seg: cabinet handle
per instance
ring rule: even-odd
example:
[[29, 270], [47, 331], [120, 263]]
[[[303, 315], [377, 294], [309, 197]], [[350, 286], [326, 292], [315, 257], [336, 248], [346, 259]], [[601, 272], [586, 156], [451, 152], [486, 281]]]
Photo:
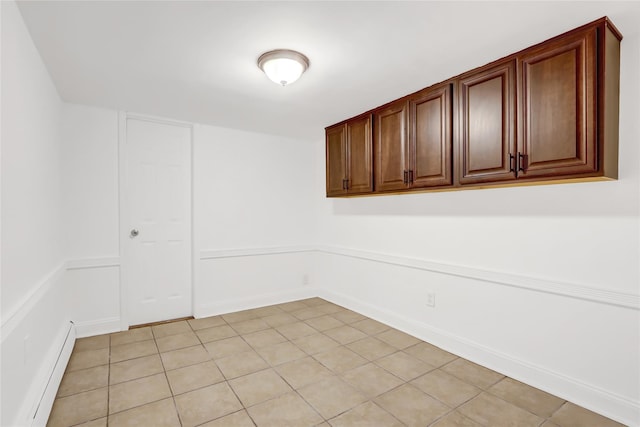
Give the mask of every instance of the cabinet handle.
[[403, 182], [404, 184], [408, 184], [408, 171], [406, 170], [404, 170], [403, 175]]
[[518, 170], [521, 171], [526, 172], [526, 168], [525, 166], [528, 161], [528, 155], [518, 152]]
[[344, 190], [348, 190], [349, 188], [349, 181], [350, 180], [347, 179], [343, 180], [343, 188]]
[[515, 168], [514, 163], [515, 157], [513, 154], [509, 153], [509, 172], [515, 172]]
[[414, 179], [414, 174], [413, 170], [409, 170], [409, 182], [412, 183], [413, 183]]

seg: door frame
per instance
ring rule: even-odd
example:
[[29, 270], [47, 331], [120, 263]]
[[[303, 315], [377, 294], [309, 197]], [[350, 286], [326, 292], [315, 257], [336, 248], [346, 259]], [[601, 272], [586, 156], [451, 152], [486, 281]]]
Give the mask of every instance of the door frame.
[[125, 245], [129, 230], [128, 218], [129, 204], [128, 198], [129, 194], [128, 190], [129, 184], [127, 174], [127, 163], [128, 159], [126, 147], [127, 139], [127, 120], [132, 119], [149, 122], [183, 127], [190, 129], [189, 152], [189, 178], [190, 184], [189, 201], [190, 213], [189, 217], [190, 223], [191, 255], [190, 267], [191, 283], [191, 311], [193, 315], [195, 308], [195, 258], [194, 207], [194, 175], [193, 171], [194, 161], [194, 139], [195, 127], [193, 123], [122, 111], [118, 111], [118, 216], [120, 272], [119, 271], [120, 331], [129, 330], [129, 302], [127, 296], [128, 285], [126, 277], [127, 267]]

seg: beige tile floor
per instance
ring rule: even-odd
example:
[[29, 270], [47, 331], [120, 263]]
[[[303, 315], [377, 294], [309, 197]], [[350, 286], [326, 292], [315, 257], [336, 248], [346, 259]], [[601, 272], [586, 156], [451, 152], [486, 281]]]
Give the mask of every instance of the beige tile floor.
[[458, 357], [434, 346], [354, 312], [318, 298], [304, 300], [195, 320], [181, 321], [77, 340], [48, 422], [48, 426], [200, 426], [217, 427], [272, 426], [276, 427], [333, 426], [486, 426], [603, 427], [621, 425], [590, 411]]

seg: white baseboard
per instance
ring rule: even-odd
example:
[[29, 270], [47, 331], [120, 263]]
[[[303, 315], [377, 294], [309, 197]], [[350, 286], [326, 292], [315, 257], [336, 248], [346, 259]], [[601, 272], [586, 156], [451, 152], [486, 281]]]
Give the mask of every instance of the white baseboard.
[[318, 295], [318, 290], [313, 287], [306, 286], [300, 288], [283, 291], [264, 294], [243, 298], [222, 301], [214, 304], [209, 304], [194, 308], [194, 317], [199, 318], [256, 308], [314, 297]]
[[337, 292], [319, 289], [318, 296], [384, 323], [459, 356], [515, 379], [567, 400], [629, 426], [640, 426], [640, 403], [585, 383], [579, 380], [547, 369], [490, 348], [473, 341], [430, 326], [424, 323], [412, 320], [401, 315]]
[[117, 332], [121, 331], [121, 321], [119, 317], [112, 317], [110, 318], [106, 318], [83, 322], [78, 322], [75, 324], [77, 337], [80, 338], [87, 337], [109, 333]]

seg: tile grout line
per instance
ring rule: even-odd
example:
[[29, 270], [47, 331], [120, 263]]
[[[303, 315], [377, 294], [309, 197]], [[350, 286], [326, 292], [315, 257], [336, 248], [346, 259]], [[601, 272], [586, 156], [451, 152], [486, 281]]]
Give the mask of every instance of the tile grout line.
[[[222, 318], [232, 330], [237, 333], [236, 337], [238, 337], [249, 346], [253, 352], [257, 354], [265, 364], [269, 367], [263, 369], [233, 378], [227, 378], [226, 374], [220, 369], [215, 359], [212, 356], [212, 360], [217, 367], [220, 371], [224, 379], [224, 381], [232, 392], [242, 407], [242, 409], [247, 415], [255, 426], [257, 426], [256, 422], [248, 411], [248, 407], [245, 405], [237, 394], [235, 390], [228, 381], [240, 378], [260, 372], [268, 370], [272, 370], [279, 375], [279, 374], [269, 362], [265, 360], [263, 356], [259, 354], [257, 350], [244, 338], [244, 334], [239, 333], [226, 319]], [[278, 331], [270, 325], [264, 321], [262, 321], [270, 327], [262, 330], [272, 329], [278, 333]], [[276, 398], [283, 395], [279, 395], [267, 400], [260, 402], [253, 406], [257, 405]], [[213, 342], [219, 341], [233, 337], [228, 337], [217, 340], [210, 341]], [[214, 419], [219, 419], [227, 416], [233, 414], [231, 413]], [[263, 317], [258, 317], [256, 318], [262, 320]], [[244, 321], [254, 320], [256, 319], [248, 319]], [[260, 332], [259, 331], [255, 331], [248, 333]], [[283, 309], [279, 309], [284, 313], [285, 313]], [[214, 420], [210, 420], [205, 422], [206, 423]], [[284, 378], [280, 377], [285, 382]], [[295, 391], [293, 387], [290, 388]], [[240, 323], [239, 321], [234, 323]], [[235, 413], [240, 411], [236, 411]], [[283, 338], [287, 339], [286, 337]]]
[[[323, 422], [328, 422], [316, 409], [315, 407], [308, 402], [304, 398], [276, 369], [266, 360], [264, 358], [243, 336], [245, 334], [239, 334], [239, 336], [245, 343], [251, 347], [254, 352], [267, 364], [268, 368], [238, 377], [239, 378], [269, 369], [276, 373], [281, 380], [285, 382], [291, 389], [291, 391], [270, 398], [251, 406], [261, 405], [271, 400], [274, 400], [286, 394], [293, 392], [297, 395], [323, 420], [320, 424]], [[285, 338], [287, 342], [294, 346], [305, 354], [308, 354], [292, 342], [293, 341], [281, 333], [275, 328], [271, 327], [269, 328], [274, 330]], [[237, 395], [236, 396], [249, 416], [253, 422], [257, 425], [256, 421], [251, 416], [247, 408]], [[300, 322], [305, 324], [318, 332], [317, 330], [310, 325], [306, 324], [303, 320], [301, 320], [291, 313], [289, 311], [288, 314], [293, 317]], [[229, 385], [229, 386], [236, 395], [234, 388]], [[311, 355], [306, 355], [309, 357]]]
[[[270, 363], [266, 360], [265, 360], [263, 356], [257, 352], [255, 348], [253, 348], [249, 342], [247, 342], [242, 333], [237, 336], [244, 341], [243, 342], [249, 346], [253, 352], [257, 354], [260, 359], [267, 365], [267, 368], [263, 369], [247, 374], [234, 378], [233, 379], [241, 378], [245, 376], [264, 371], [268, 369], [273, 369]], [[235, 390], [229, 382], [229, 379], [227, 379], [228, 386], [232, 391], [254, 424], [257, 426], [256, 422], [250, 414], [245, 405], [237, 394]], [[225, 378], [226, 376], [223, 371], [219, 368]], [[216, 363], [214, 359], [214, 364], [215, 362], [217, 366], [217, 361]]]
[[[65, 396], [58, 396], [57, 393], [54, 399], [54, 402], [59, 399], [64, 398], [75, 396], [79, 394], [88, 392], [98, 390], [106, 387], [102, 386], [104, 387], [99, 387], [88, 390], [86, 390], [75, 393]], [[108, 365], [98, 365], [73, 371], [65, 372], [62, 377], [68, 373], [86, 371], [84, 370], [92, 369], [104, 366], [109, 366]], [[78, 423], [72, 425], [77, 426], [93, 421], [103, 418], [105, 418], [101, 416], [97, 416], [99, 417], [81, 421]], [[101, 350], [106, 347], [102, 347], [97, 349], [90, 349], [76, 352], [81, 353], [84, 351]], [[108, 407], [108, 376], [107, 378], [107, 409]], [[73, 355], [73, 349], [72, 352]]]
[[[299, 397], [313, 410], [319, 415], [324, 422], [329, 423], [329, 419], [335, 418], [343, 413], [354, 408], [350, 408], [335, 416], [330, 418], [326, 418], [309, 402], [305, 398], [298, 390], [294, 388], [289, 384]], [[299, 347], [289, 338], [289, 343], [290, 343], [301, 350], [315, 361], [325, 368], [325, 369], [329, 370], [334, 378], [338, 378], [338, 380], [343, 381], [339, 374], [332, 369], [325, 365], [314, 357]], [[298, 318], [300, 321], [313, 329], [317, 332], [330, 339], [333, 339], [323, 332], [325, 331], [321, 331], [312, 325], [311, 325], [306, 321], [314, 318], [323, 317], [321, 316], [317, 316], [311, 318], [302, 320]], [[333, 328], [329, 328], [328, 330], [339, 328], [347, 324], [345, 323], [344, 325]], [[305, 336], [295, 338], [295, 339], [304, 338]], [[305, 385], [300, 387], [302, 388], [308, 386]], [[339, 347], [344, 345], [339, 343]], [[284, 381], [288, 383], [285, 379], [281, 377]], [[292, 317], [296, 317], [293, 313]], [[328, 315], [327, 313], [322, 315]], [[331, 317], [335, 319], [332, 315]]]
[[[242, 407], [239, 411], [231, 412], [233, 413], [226, 414], [214, 419], [205, 421], [199, 425], [201, 425], [230, 415], [237, 412], [244, 411], [256, 427], [257, 425], [247, 410], [244, 404], [233, 388], [229, 382], [229, 380], [223, 371], [222, 371], [213, 357], [207, 350], [199, 336], [196, 334], [197, 337], [203, 347], [216, 367], [220, 372], [223, 378], [223, 381], [232, 392]], [[221, 316], [221, 319], [230, 327], [235, 331], [231, 325]], [[188, 391], [190, 392], [211, 386], [209, 385], [193, 390]], [[189, 325], [194, 332], [195, 333], [191, 324]], [[215, 340], [211, 342], [219, 341], [220, 340]]]
[[[92, 388], [75, 392], [70, 394], [63, 395], [59, 395], [59, 389], [56, 395], [54, 400], [75, 396], [79, 394], [97, 390], [105, 387], [105, 385]], [[108, 367], [108, 363], [103, 365], [98, 365], [91, 367], [68, 372], [65, 372], [63, 375], [74, 373], [79, 373], [83, 371], [87, 371], [91, 369], [99, 368], [104, 366]], [[107, 385], [108, 387], [108, 382]]]
[[[107, 420], [109, 416], [119, 414], [154, 403], [170, 398], [166, 397], [160, 399], [133, 406], [129, 408], [117, 412], [111, 413], [113, 414], [108, 413]], [[141, 379], [148, 378], [153, 376], [162, 375], [162, 371], [157, 373], [153, 374], [131, 379], [129, 380], [114, 384], [116, 386]], [[123, 362], [140, 358], [145, 357], [154, 356], [152, 355], [149, 355], [136, 358], [124, 360]], [[173, 397], [173, 395], [169, 384], [169, 389]], [[116, 362], [119, 363], [121, 362]], [[163, 369], [164, 371], [164, 366]]]
[[106, 422], [106, 426], [109, 427], [109, 420], [110, 400], [111, 378], [111, 335], [108, 335], [109, 347], [108, 367], [107, 386], [107, 407]]
[[[388, 345], [391, 345], [377, 338], [377, 336], [387, 331], [385, 330], [370, 334], [363, 331], [359, 331], [365, 333], [366, 337], [346, 344], [341, 344], [336, 348], [344, 347], [344, 348], [353, 352], [366, 360], [365, 364], [353, 368], [341, 373], [335, 372], [327, 366], [323, 364], [323, 365], [337, 375], [338, 378], [344, 381], [343, 375], [347, 372], [370, 363], [386, 372], [395, 378], [402, 382], [396, 386], [389, 389], [380, 395], [374, 396], [357, 405], [353, 408], [349, 408], [333, 417], [330, 419], [334, 419], [360, 405], [370, 402], [378, 407], [383, 411], [399, 422], [404, 425], [404, 423], [396, 418], [397, 417], [385, 409], [380, 407], [374, 400], [380, 396], [398, 389], [404, 386], [409, 385], [413, 386], [410, 382], [423, 375], [421, 375], [410, 380], [405, 380], [399, 377], [394, 373], [376, 363], [379, 359], [393, 355], [393, 354], [402, 353], [414, 358], [423, 363], [427, 363], [403, 351], [410, 346], [400, 349], [395, 346], [391, 346], [395, 351], [389, 354], [372, 360], [362, 355], [348, 347], [348, 345], [368, 338], [373, 338]], [[449, 410], [437, 419], [432, 421], [435, 422], [443, 418], [455, 410], [455, 408], [453, 408], [441, 401]], [[434, 368], [423, 374], [424, 375], [439, 368], [432, 366], [434, 365], [426, 364]], [[422, 393], [440, 402], [439, 400], [432, 396], [418, 389]], [[350, 326], [354, 323], [358, 323], [359, 319], [346, 325]], [[362, 391], [362, 388], [356, 386], [355, 389]], [[322, 361], [315, 359], [320, 363], [322, 364]], [[412, 345], [417, 345], [420, 343], [416, 343]]]
[[[536, 414], [532, 412], [528, 409], [520, 406], [515, 403], [511, 402], [496, 394], [490, 391], [490, 388], [507, 379], [512, 379], [511, 377], [505, 376], [504, 377], [477, 395], [478, 396], [484, 392], [485, 392], [496, 398], [525, 411], [539, 418], [543, 418], [543, 422], [540, 425], [544, 424], [545, 421], [550, 421], [552, 416], [564, 406], [568, 401], [558, 398], [562, 400], [562, 404], [558, 408], [552, 412], [551, 416], [548, 417]], [[550, 395], [550, 396], [557, 397], [534, 387], [528, 386], [537, 390]]]
[[[244, 335], [246, 334], [240, 334], [238, 335], [242, 338], [240, 339], [244, 339], [242, 340], [246, 342], [246, 340], [245, 340], [243, 335]], [[292, 344], [297, 348], [299, 348], [294, 344], [296, 343], [294, 343], [290, 340], [287, 341]], [[246, 410], [246, 408], [243, 404], [243, 408], [245, 408]], [[323, 332], [321, 331], [317, 331], [321, 333]], [[332, 370], [332, 371], [334, 374], [336, 373]], [[285, 382], [287, 381], [283, 379]], [[311, 327], [314, 329], [316, 328]], [[339, 375], [338, 378], [340, 378]], [[308, 401], [307, 404], [309, 404]], [[322, 417], [323, 419], [325, 418], [323, 417]], [[193, 330], [192, 327], [191, 329]], [[250, 344], [249, 345], [251, 348]], [[251, 374], [246, 374], [249, 375]], [[311, 326], [310, 324], [309, 326]], [[238, 378], [240, 378], [239, 376]], [[305, 323], [306, 323], [306, 322], [305, 321]], [[248, 343], [247, 342], [247, 344], [248, 344]], [[343, 344], [343, 346], [344, 346], [344, 345]], [[254, 350], [255, 352], [255, 349]], [[305, 351], [305, 353], [306, 353], [306, 352]], [[164, 365], [163, 364], [163, 366], [164, 366]], [[166, 372], [166, 369], [165, 370]], [[277, 371], [276, 370], [276, 372], [277, 372]], [[223, 374], [223, 376], [224, 376], [224, 375]], [[242, 376], [241, 375], [241, 377], [242, 377]], [[226, 378], [226, 377], [225, 376], [225, 378]], [[281, 376], [281, 378], [282, 378], [282, 377]], [[288, 383], [287, 382], [287, 384], [288, 384]], [[290, 386], [290, 385], [289, 384], [289, 386]], [[293, 387], [292, 388], [293, 390]], [[295, 389], [294, 388], [294, 390], [295, 390]], [[235, 394], [235, 391], [234, 392]], [[304, 401], [304, 398], [303, 399]], [[305, 401], [306, 403], [306, 400]], [[315, 408], [314, 407], [314, 409], [315, 409]], [[351, 409], [351, 408], [350, 407], [350, 409]], [[348, 410], [349, 410], [349, 409], [348, 408]], [[345, 410], [345, 412], [346, 412], [346, 411]]]
[[[203, 347], [213, 362], [216, 367], [220, 372], [223, 378], [223, 381], [232, 392], [244, 410], [244, 405], [240, 399], [235, 392], [235, 391], [228, 382], [228, 379], [224, 373], [220, 368], [216, 362], [211, 354], [210, 354], [199, 336], [196, 334], [197, 337]], [[206, 421], [200, 424], [204, 424], [231, 414], [225, 414], [223, 416]], [[233, 329], [229, 323], [221, 316], [219, 317], [225, 322], [227, 326], [231, 327]], [[193, 331], [193, 326], [189, 325], [192, 329]], [[194, 391], [193, 389], [188, 392]], [[209, 387], [205, 386], [201, 388]], [[215, 340], [211, 342], [215, 342]], [[196, 389], [198, 390], [202, 388]], [[221, 338], [224, 339], [226, 338]], [[253, 418], [252, 421], [253, 423]]]
[[[158, 351], [158, 356], [160, 360], [167, 385], [171, 394], [171, 398], [173, 402], [173, 407], [176, 413], [179, 422], [181, 427], [183, 427], [183, 423], [181, 415], [177, 407], [177, 403], [176, 402], [174, 393], [168, 378], [167, 371], [164, 364], [155, 336], [151, 328], [152, 335], [154, 338], [154, 342]], [[192, 327], [187, 322], [190, 328]]]
[[[158, 352], [150, 355], [141, 356], [123, 360], [115, 363], [120, 363], [143, 358], [153, 356], [157, 354], [160, 359], [163, 369], [163, 373], [165, 373], [165, 379], [167, 379], [167, 383], [170, 392], [173, 398], [173, 393], [169, 382], [164, 369], [164, 365], [160, 356], [159, 350], [155, 341], [155, 336], [151, 331]], [[107, 419], [108, 423], [109, 416], [122, 413], [131, 410], [142, 407], [146, 405], [158, 402], [169, 398], [164, 398], [148, 402], [125, 409], [121, 411], [115, 412], [111, 415], [108, 410]], [[129, 380], [114, 384], [114, 385], [118, 385], [123, 384], [145, 378], [148, 378], [152, 376], [160, 375], [162, 373], [157, 373], [135, 378]], [[140, 341], [136, 341], [126, 344], [130, 344], [151, 340], [141, 340]], [[179, 414], [176, 407], [176, 412], [179, 416]], [[136, 329], [142, 329], [141, 327]], [[174, 401], [174, 407], [175, 405], [175, 399]]]
[[[299, 391], [286, 381], [286, 379], [281, 376], [279, 372], [275, 371], [282, 379], [286, 383], [292, 388], [293, 392], [301, 398], [314, 412], [318, 414], [318, 415], [323, 421], [328, 423], [328, 420], [309, 402], [299, 393]], [[306, 385], [299, 387], [302, 388], [308, 386]], [[332, 370], [331, 372], [335, 377], [335, 375]], [[319, 425], [323, 423], [322, 422], [318, 424], [315, 425]]]
[[563, 403], [554, 411], [553, 412], [546, 420], [555, 423], [552, 419], [555, 414], [560, 411], [563, 407], [572, 402], [566, 401], [568, 400], [563, 399]]
[[[567, 404], [572, 403], [553, 395], [549, 395], [561, 399], [562, 403], [552, 411], [548, 412], [550, 416], [534, 414], [529, 408], [535, 408], [535, 406], [522, 406], [515, 402], [511, 402], [496, 394], [492, 388], [504, 381], [512, 378], [501, 374], [501, 378], [485, 386], [481, 387], [469, 382], [455, 373], [446, 371], [442, 369], [458, 361], [462, 360], [473, 364], [473, 362], [455, 355], [454, 359], [440, 365], [432, 365], [423, 357], [428, 357], [430, 353], [420, 353], [417, 355], [405, 352], [408, 349], [424, 343], [431, 344], [425, 341], [420, 341], [407, 347], [399, 348], [393, 345], [395, 351], [393, 353], [376, 358], [372, 360], [347, 346], [369, 338], [377, 339], [387, 344], [390, 344], [385, 341], [380, 340], [378, 336], [394, 328], [388, 328], [386, 330], [369, 333], [354, 327], [353, 324], [370, 318], [365, 317], [361, 319], [351, 320], [343, 325], [328, 329], [323, 331], [306, 322], [322, 317], [327, 316], [341, 322], [341, 320], [334, 317], [340, 311], [320, 314], [303, 320], [291, 313], [307, 310], [304, 308], [299, 308], [295, 310], [287, 311], [278, 306], [283, 304], [272, 305], [277, 308], [281, 312], [262, 315], [258, 315], [254, 318], [239, 321], [233, 323], [239, 323], [254, 320], [259, 320], [267, 324], [269, 327], [245, 333], [240, 333], [226, 320], [220, 315], [223, 324], [231, 328], [237, 335], [251, 350], [246, 351], [253, 351], [268, 367], [233, 378], [228, 378], [220, 369], [223, 379], [222, 381], [229, 387], [236, 398], [240, 403], [242, 409], [221, 416], [205, 422], [205, 423], [223, 418], [241, 411], [245, 411], [255, 426], [258, 423], [248, 413], [248, 408], [276, 399], [292, 391], [325, 422], [329, 423], [329, 419], [334, 419], [354, 409], [363, 404], [370, 403], [378, 407], [395, 419], [397, 419], [394, 415], [378, 405], [375, 400], [387, 393], [391, 392], [401, 387], [409, 385], [419, 390], [423, 394], [432, 398], [450, 408], [447, 412], [435, 419], [430, 421], [428, 425], [433, 425], [455, 413], [459, 416], [473, 421], [473, 419], [458, 411], [463, 406], [483, 395], [490, 396], [504, 403], [536, 417], [542, 421], [537, 425], [542, 425], [548, 421], [553, 422], [552, 417], [564, 408]], [[257, 350], [278, 343], [253, 347], [246, 338], [246, 337], [252, 334], [264, 331], [274, 331], [285, 338], [281, 343], [288, 343], [305, 355], [301, 358], [310, 358], [321, 365], [331, 373], [331, 377], [337, 378], [341, 381], [362, 392], [364, 390], [356, 385], [352, 385], [344, 380], [344, 374], [352, 370], [370, 363], [386, 372], [390, 375], [400, 380], [402, 384], [385, 391], [380, 394], [369, 398], [367, 394], [363, 393], [366, 400], [333, 416], [330, 418], [326, 418], [312, 405], [283, 377], [276, 367], [293, 362], [300, 359], [295, 359], [275, 366], [270, 364]], [[333, 338], [324, 332], [345, 326], [349, 326], [365, 334], [363, 338], [343, 344], [339, 342], [337, 348], [343, 348], [352, 352], [365, 360], [364, 365], [360, 365], [340, 373], [330, 368], [314, 357], [321, 353], [325, 352], [325, 350], [311, 354], [304, 350], [293, 341], [310, 336], [319, 335], [331, 339]], [[231, 386], [230, 381], [258, 373], [266, 370], [270, 370], [276, 373], [278, 376], [291, 390], [247, 407], [244, 404]], [[453, 378], [479, 390], [478, 394], [462, 402], [458, 403], [454, 406], [450, 406], [441, 400], [416, 386], [412, 382], [423, 376], [436, 371], [449, 375]], [[406, 381], [384, 367], [378, 364], [381, 359], [398, 353], [402, 353], [433, 367], [430, 370]], [[112, 384], [111, 379], [112, 349], [119, 346], [112, 346], [112, 334], [109, 334], [107, 377], [107, 414], [106, 419], [107, 427], [110, 423], [110, 417], [115, 414], [110, 414], [110, 394], [112, 386], [126, 383], [158, 374], [153, 374], [138, 378], [134, 378], [117, 384]], [[309, 335], [304, 335], [291, 339], [283, 335], [275, 328], [293, 323], [299, 323], [304, 324], [315, 331]], [[207, 362], [212, 360], [215, 366], [219, 368], [217, 362], [208, 351], [205, 345], [226, 339], [231, 337], [222, 338], [204, 343], [198, 335], [196, 331], [189, 321], [185, 320], [189, 327], [190, 332], [196, 335], [199, 344], [189, 346], [170, 350], [164, 353], [182, 350], [198, 346], [202, 347], [208, 356], [208, 361], [193, 363], [173, 369], [174, 370]], [[150, 327], [156, 351], [155, 355], [160, 358], [162, 368], [167, 385], [174, 403], [174, 408], [181, 426], [184, 425], [177, 407], [176, 398], [168, 378], [168, 373], [158, 345], [157, 338], [154, 332]], [[281, 314], [287, 315], [291, 317], [291, 321], [282, 325], [275, 327], [264, 320], [267, 317]], [[151, 356], [154, 355], [145, 355], [114, 362], [113, 364], [125, 362]], [[149, 402], [117, 412], [120, 413], [153, 403], [158, 402], [158, 401]], [[85, 371], [102, 366], [98, 365], [75, 370], [69, 372], [79, 372]], [[96, 390], [101, 387], [96, 388], [75, 393], [64, 397], [70, 397], [84, 392]], [[324, 304], [309, 305], [305, 304], [307, 308], [316, 309]], [[208, 385], [179, 394], [181, 395], [210, 386]], [[523, 384], [543, 393], [550, 394], [525, 383]], [[119, 345], [133, 344], [149, 340], [143, 340], [126, 343]], [[167, 336], [178, 335], [186, 332], [178, 332], [180, 333], [167, 335]], [[480, 367], [488, 370], [494, 372], [488, 368], [478, 365]], [[398, 420], [403, 426], [404, 423]], [[89, 351], [92, 349], [88, 349], [84, 351]], [[249, 309], [248, 311], [257, 309]], [[209, 328], [201, 328], [200, 330]], [[306, 387], [306, 385], [299, 388]]]

